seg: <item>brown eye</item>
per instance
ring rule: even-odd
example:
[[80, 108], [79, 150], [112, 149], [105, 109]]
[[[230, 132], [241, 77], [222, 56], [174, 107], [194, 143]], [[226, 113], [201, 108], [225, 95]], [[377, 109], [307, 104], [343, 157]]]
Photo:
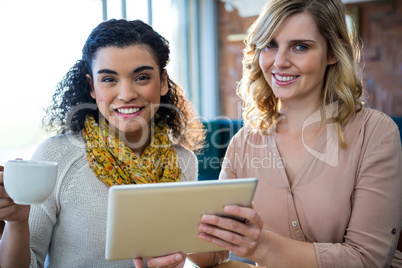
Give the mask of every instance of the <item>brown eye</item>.
[[112, 78], [109, 77], [105, 77], [104, 79], [103, 77], [101, 81], [106, 83], [115, 82], [116, 80]]
[[137, 77], [135, 81], [143, 81], [148, 80], [151, 78], [147, 75], [141, 75]]

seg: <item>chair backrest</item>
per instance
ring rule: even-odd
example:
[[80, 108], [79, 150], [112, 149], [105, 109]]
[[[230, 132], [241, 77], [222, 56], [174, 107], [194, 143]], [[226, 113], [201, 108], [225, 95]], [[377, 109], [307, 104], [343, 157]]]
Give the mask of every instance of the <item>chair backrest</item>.
[[209, 180], [218, 179], [221, 168], [222, 162], [224, 158], [226, 151], [231, 139], [243, 125], [241, 120], [233, 119], [220, 119], [218, 120], [214, 120], [203, 122], [206, 133], [206, 142], [204, 147], [201, 151], [197, 153], [198, 165], [199, 173], [198, 180]]
[[397, 125], [398, 126], [401, 140], [401, 145], [402, 143], [402, 117], [391, 117]]

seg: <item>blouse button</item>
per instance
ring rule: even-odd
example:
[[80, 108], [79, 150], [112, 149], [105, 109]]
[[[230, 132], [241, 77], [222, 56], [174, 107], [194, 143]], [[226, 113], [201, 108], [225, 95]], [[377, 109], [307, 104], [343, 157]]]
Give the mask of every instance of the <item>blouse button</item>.
[[392, 234], [395, 235], [396, 233], [396, 229], [394, 227], [392, 230]]
[[292, 226], [295, 227], [297, 226], [297, 222], [296, 221], [292, 221]]

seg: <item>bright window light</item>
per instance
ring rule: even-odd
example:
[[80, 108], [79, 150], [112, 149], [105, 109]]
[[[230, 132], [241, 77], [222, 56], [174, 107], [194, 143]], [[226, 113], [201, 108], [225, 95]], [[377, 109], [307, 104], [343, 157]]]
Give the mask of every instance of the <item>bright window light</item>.
[[0, 23], [2, 27], [2, 35], [0, 45], [0, 55], [2, 63], [0, 67], [1, 80], [0, 111], [0, 166], [9, 159], [20, 158], [29, 159], [36, 148], [46, 137], [52, 135], [42, 130], [41, 121], [44, 114], [44, 108], [48, 106], [56, 86], [68, 70], [81, 56], [81, 50], [87, 37], [92, 29], [102, 20], [102, 2], [98, 0], [8, 0], [3, 0], [0, 4]]

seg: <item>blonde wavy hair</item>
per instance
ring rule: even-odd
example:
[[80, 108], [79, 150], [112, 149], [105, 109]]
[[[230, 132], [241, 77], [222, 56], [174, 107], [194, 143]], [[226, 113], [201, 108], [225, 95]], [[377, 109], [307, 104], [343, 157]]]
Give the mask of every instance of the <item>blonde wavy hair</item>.
[[279, 116], [279, 108], [280, 102], [265, 79], [259, 64], [259, 58], [262, 49], [267, 46], [283, 22], [291, 15], [306, 12], [312, 16], [321, 34], [327, 42], [329, 54], [337, 58], [338, 62], [332, 65], [328, 65], [324, 76], [323, 101], [324, 107], [331, 103], [338, 102], [337, 114], [333, 115], [338, 127], [338, 132], [342, 145], [346, 145], [344, 139], [342, 128], [355, 114], [361, 110], [363, 104], [360, 100], [363, 92], [362, 83], [359, 76], [360, 49], [358, 40], [355, 34], [348, 31], [345, 15], [346, 9], [341, 0], [270, 0], [264, 7], [256, 21], [253, 23], [245, 40], [246, 47], [243, 51], [244, 55], [243, 62], [243, 75], [236, 92], [243, 99], [243, 118], [246, 125], [256, 128], [264, 134], [276, 123]]

